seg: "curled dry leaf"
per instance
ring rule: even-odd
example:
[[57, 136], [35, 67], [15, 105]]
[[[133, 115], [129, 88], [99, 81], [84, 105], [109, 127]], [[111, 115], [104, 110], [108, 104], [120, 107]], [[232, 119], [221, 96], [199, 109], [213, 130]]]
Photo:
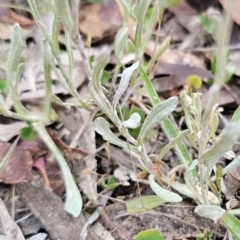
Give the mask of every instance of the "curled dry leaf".
[[88, 155], [88, 153], [77, 148], [71, 148], [62, 141], [59, 137], [57, 133], [54, 129], [48, 128], [47, 127], [47, 131], [49, 135], [50, 135], [52, 139], [55, 143], [63, 155], [64, 157], [67, 161], [71, 161], [81, 159]]
[[[31, 155], [28, 151], [21, 148], [21, 147], [17, 146], [10, 157], [5, 166], [2, 172], [0, 172], [0, 182], [3, 182], [9, 184], [15, 184], [24, 182], [28, 181], [32, 179], [32, 175], [31, 171], [32, 167], [32, 163], [33, 163]], [[11, 146], [11, 144], [9, 143], [0, 141], [0, 163], [1, 163], [8, 152]]]

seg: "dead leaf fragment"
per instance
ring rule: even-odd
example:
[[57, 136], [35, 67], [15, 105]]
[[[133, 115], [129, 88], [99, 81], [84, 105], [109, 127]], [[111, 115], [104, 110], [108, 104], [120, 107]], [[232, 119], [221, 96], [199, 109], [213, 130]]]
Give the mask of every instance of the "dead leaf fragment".
[[[22, 26], [33, 26], [35, 24], [34, 21], [26, 17], [15, 12], [9, 8], [5, 7], [7, 8], [2, 7], [0, 9], [0, 22], [4, 23], [13, 24], [18, 23]], [[12, 1], [6, 0], [2, 0], [1, 3], [1, 4], [6, 5], [12, 4]]]
[[[3, 182], [7, 184], [15, 184], [24, 182], [28, 181], [32, 179], [32, 175], [31, 171], [32, 167], [32, 159], [30, 153], [27, 151], [18, 146], [17, 146], [13, 152], [2, 172], [0, 172], [0, 182]], [[0, 141], [0, 163], [1, 163], [8, 152], [11, 146], [11, 144], [9, 143]]]
[[110, 35], [115, 33], [119, 30], [122, 25], [122, 18], [118, 8], [115, 2], [111, 1], [110, 3], [104, 4], [94, 4], [88, 5], [80, 9], [79, 18], [79, 27], [82, 33], [93, 38], [102, 38], [107, 35]]
[[2, 141], [6, 142], [10, 140], [14, 137], [19, 134], [21, 128], [25, 127], [28, 125], [24, 122], [22, 122], [18, 121], [20, 122], [15, 122], [8, 124], [0, 124], [0, 141]]
[[59, 137], [57, 133], [54, 129], [48, 128], [47, 129], [48, 133], [59, 149], [62, 153], [64, 157], [67, 161], [72, 161], [84, 158], [88, 153], [77, 148], [71, 148], [62, 141]]
[[170, 64], [163, 62], [159, 62], [158, 66], [156, 69], [155, 74], [158, 75], [170, 75], [168, 76], [167, 76], [155, 78], [153, 82], [154, 86], [158, 92], [161, 92], [170, 91], [174, 89], [184, 85], [187, 77], [191, 75], [196, 75], [201, 78], [204, 79], [209, 79], [213, 78], [213, 77], [212, 73], [204, 69], [192, 66], [187, 65], [175, 64]]
[[[61, 199], [57, 196], [50, 190], [45, 188], [44, 184], [35, 184], [35, 182], [31, 184], [29, 183], [21, 184], [17, 185], [16, 190], [17, 193], [21, 194], [24, 201], [35, 215], [37, 216], [44, 226], [52, 239], [71, 240], [80, 240], [79, 235], [82, 229], [86, 222], [85, 218], [82, 213], [78, 218], [74, 219], [70, 216], [64, 211], [64, 204]], [[89, 229], [87, 238], [85, 239], [92, 240], [97, 239], [90, 229]]]
[[64, 186], [64, 182], [62, 177], [62, 173], [57, 163], [54, 159], [50, 157], [46, 157], [46, 163], [45, 161], [46, 167], [46, 171], [48, 179], [50, 184], [50, 188], [54, 190], [53, 191], [56, 195], [61, 196], [62, 196], [65, 189]]

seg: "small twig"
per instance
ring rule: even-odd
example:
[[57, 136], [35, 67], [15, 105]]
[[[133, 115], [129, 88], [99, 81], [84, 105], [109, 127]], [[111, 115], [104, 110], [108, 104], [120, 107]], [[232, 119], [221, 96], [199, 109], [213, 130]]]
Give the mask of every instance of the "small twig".
[[99, 212], [104, 222], [110, 229], [114, 229], [114, 230], [119, 237], [124, 240], [129, 240], [125, 237], [127, 236], [118, 228], [120, 226], [116, 226], [116, 225], [109, 216], [108, 216], [103, 207], [99, 206], [97, 209]]

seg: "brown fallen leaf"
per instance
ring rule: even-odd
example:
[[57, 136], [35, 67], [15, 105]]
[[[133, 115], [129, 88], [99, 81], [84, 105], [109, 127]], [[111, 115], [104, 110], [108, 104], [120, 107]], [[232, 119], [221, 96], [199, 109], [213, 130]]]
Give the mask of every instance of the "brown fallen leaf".
[[[56, 161], [50, 156], [51, 157], [46, 156], [45, 159], [46, 171], [46, 175], [47, 175], [50, 187], [56, 195], [61, 196], [62, 196], [65, 189], [64, 184], [63, 178], [62, 177], [62, 173]], [[44, 176], [42, 173], [42, 177], [44, 177]], [[45, 183], [46, 185], [46, 181], [45, 179]]]
[[117, 5], [114, 1], [104, 4], [92, 4], [85, 6], [80, 9], [79, 16], [79, 25], [80, 31], [86, 35], [91, 37], [92, 38], [103, 38], [104, 36], [111, 35], [115, 33], [119, 30], [122, 25], [122, 18]]
[[186, 65], [174, 64], [170, 64], [163, 62], [159, 62], [155, 72], [156, 75], [168, 75], [170, 76], [156, 77], [154, 78], [153, 82], [154, 86], [158, 92], [161, 92], [170, 91], [174, 89], [182, 86], [185, 84], [186, 78], [190, 75], [196, 75], [203, 79], [203, 80], [208, 79], [210, 79], [214, 77], [212, 73], [204, 69], [192, 66]]
[[[154, 75], [159, 77], [153, 79], [153, 83], [157, 91], [160, 92], [170, 91], [176, 88], [183, 86], [185, 83], [185, 79], [190, 75], [196, 75], [200, 77], [203, 81], [207, 79], [211, 79], [214, 77], [212, 73], [206, 69], [205, 65], [204, 60], [190, 53], [185, 53], [178, 50], [168, 50], [162, 54], [158, 60], [157, 64], [154, 68]], [[146, 54], [151, 57], [154, 55], [155, 43], [149, 42], [146, 49]], [[159, 75], [164, 75], [160, 77]]]
[[[2, 172], [0, 172], [0, 182], [3, 182], [7, 184], [15, 184], [24, 182], [28, 181], [32, 179], [32, 175], [31, 171], [32, 167], [32, 163], [33, 163], [31, 155], [27, 150], [25, 150], [18, 146], [17, 145], [13, 152], [6, 164]], [[12, 145], [12, 144], [5, 142], [0, 141], [0, 163], [1, 163], [8, 152]]]
[[[31, 142], [21, 141], [19, 145], [23, 148], [27, 150], [31, 153], [34, 160], [33, 166], [40, 174], [45, 182], [45, 186], [50, 187], [58, 196], [62, 196], [64, 189], [64, 183], [62, 178], [62, 174], [58, 165], [53, 156], [49, 152], [45, 145], [38, 139]], [[64, 157], [69, 164], [72, 161], [81, 159], [87, 155], [87, 153], [77, 148], [71, 148], [62, 141], [55, 130], [47, 127], [47, 130], [52, 139], [62, 153]]]
[[88, 153], [79, 149], [80, 148], [71, 148], [62, 141], [59, 137], [57, 133], [58, 132], [53, 129], [49, 128], [47, 128], [47, 131], [49, 135], [50, 135], [52, 139], [55, 143], [63, 155], [66, 160], [68, 161], [72, 161], [81, 159], [88, 155]]
[[24, 149], [28, 151], [29, 151], [32, 156], [33, 160], [33, 164], [32, 166], [41, 176], [44, 181], [45, 186], [52, 189], [57, 196], [62, 196], [62, 195], [64, 191], [64, 185], [62, 177], [62, 174], [59, 167], [57, 163], [49, 152], [49, 151], [46, 147], [39, 139], [35, 139], [35, 140], [31, 142], [23, 141], [22, 141], [17, 145]]
[[[9, 8], [0, 8], [0, 22], [10, 24], [15, 24], [16, 22], [23, 26], [28, 27], [26, 26], [31, 26], [35, 25], [34, 21], [26, 17], [15, 12]], [[12, 1], [6, 0], [2, 0], [1, 3], [4, 4], [12, 4]]]

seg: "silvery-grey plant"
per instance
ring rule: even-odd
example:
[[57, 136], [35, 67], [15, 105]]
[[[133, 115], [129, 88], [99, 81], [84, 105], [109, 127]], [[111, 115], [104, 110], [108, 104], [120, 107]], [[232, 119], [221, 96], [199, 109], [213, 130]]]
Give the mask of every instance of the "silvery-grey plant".
[[[142, 57], [143, 50], [146, 45], [138, 39], [147, 39], [149, 36], [141, 18], [143, 18], [150, 3], [149, 1], [138, 1], [133, 9], [127, 0], [122, 0], [124, 7], [134, 20], [136, 24], [136, 29], [134, 42], [132, 43], [136, 50], [136, 62], [129, 68], [127, 68], [123, 71], [129, 71], [129, 76], [133, 74], [132, 70], [139, 72], [140, 76], [143, 81], [144, 87], [153, 107], [142, 125], [138, 139], [133, 139], [117, 116], [116, 111], [117, 102], [125, 91], [130, 79], [125, 79], [123, 73], [119, 86], [125, 86], [119, 95], [120, 91], [116, 92], [114, 104], [109, 102], [104, 95], [99, 76], [91, 81], [98, 81], [98, 87], [93, 89], [93, 82], [89, 85], [93, 98], [97, 99], [97, 103], [100, 108], [116, 126], [123, 137], [125, 137], [125, 141], [121, 140], [109, 129], [109, 125], [106, 120], [98, 118], [94, 123], [94, 128], [105, 140], [124, 148], [128, 147], [132, 151], [136, 153], [141, 157], [143, 165], [149, 172], [149, 183], [155, 193], [165, 202], [181, 201], [181, 197], [178, 195], [169, 191], [166, 192], [154, 179], [156, 172], [152, 171], [154, 164], [144, 149], [143, 140], [147, 132], [156, 125], [160, 123], [163, 129], [170, 141], [168, 146], [162, 150], [158, 157], [160, 160], [167, 150], [174, 147], [175, 151], [181, 162], [185, 166], [186, 172], [184, 178], [186, 183], [171, 182], [171, 187], [180, 193], [195, 200], [199, 205], [194, 211], [202, 216], [210, 218], [215, 222], [220, 221], [238, 240], [240, 235], [240, 222], [230, 213], [239, 214], [237, 210], [227, 212], [219, 206], [221, 201], [209, 190], [210, 181], [214, 180], [216, 176], [210, 177], [219, 158], [223, 156], [225, 152], [229, 151], [240, 135], [240, 126], [239, 109], [236, 111], [234, 119], [227, 127], [220, 136], [215, 137], [215, 132], [218, 126], [218, 118], [216, 110], [216, 102], [221, 88], [224, 82], [226, 59], [227, 43], [231, 25], [230, 14], [226, 13], [219, 21], [217, 32], [216, 41], [218, 45], [217, 58], [217, 71], [214, 82], [209, 91], [208, 98], [208, 102], [203, 113], [201, 104], [200, 95], [197, 93], [190, 96], [183, 92], [180, 97], [188, 130], [180, 134], [176, 130], [173, 125], [167, 117], [174, 109], [177, 104], [177, 98], [171, 98], [161, 104], [159, 98], [147, 74], [148, 68], [142, 66], [141, 61], [138, 68], [135, 68]], [[126, 50], [127, 46], [126, 34], [128, 30], [124, 27], [116, 37], [115, 52], [118, 54], [117, 58], [121, 63], [121, 58]], [[199, 153], [198, 159], [192, 160], [186, 148], [181, 141], [185, 136], [192, 145]], [[225, 174], [236, 166], [240, 166], [240, 159], [238, 156], [230, 165], [223, 169], [223, 174]], [[162, 174], [161, 180], [169, 184], [171, 180]], [[165, 49], [169, 43], [168, 38], [160, 48]], [[97, 60], [94, 67], [99, 66], [103, 67], [107, 62], [101, 65]], [[161, 7], [162, 2], [160, 0], [156, 4]], [[160, 50], [155, 52], [162, 54]], [[210, 140], [212, 144], [208, 145]], [[152, 16], [156, 13], [153, 11]], [[207, 214], [212, 210], [211, 214]]]

